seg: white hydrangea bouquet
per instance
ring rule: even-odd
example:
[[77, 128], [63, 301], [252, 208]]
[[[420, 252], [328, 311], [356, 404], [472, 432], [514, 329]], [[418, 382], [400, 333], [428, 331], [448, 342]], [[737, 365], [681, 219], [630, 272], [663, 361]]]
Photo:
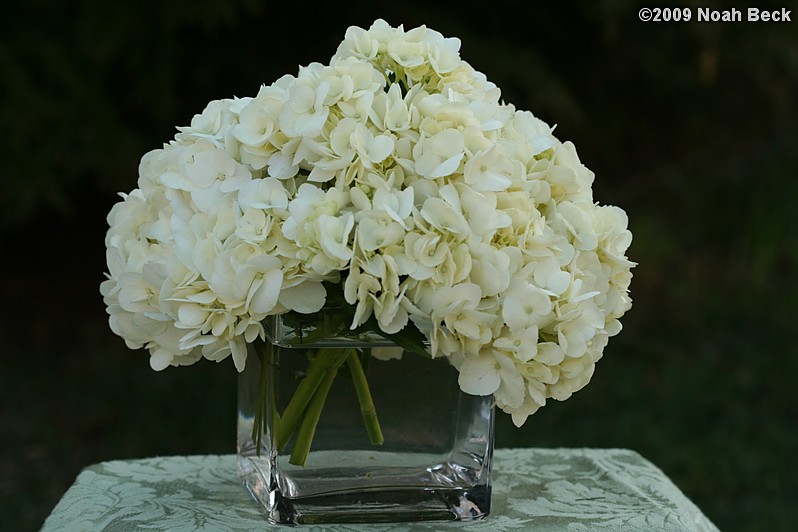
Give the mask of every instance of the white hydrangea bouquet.
[[410, 350], [448, 359], [459, 372], [459, 385], [465, 393], [492, 397], [519, 427], [550, 398], [563, 401], [588, 383], [610, 337], [621, 331], [619, 319], [632, 306], [628, 292], [633, 264], [625, 255], [632, 238], [623, 209], [596, 204], [591, 193], [594, 174], [581, 163], [572, 144], [558, 140], [547, 123], [500, 100], [500, 90], [459, 56], [460, 42], [423, 26], [407, 31], [378, 19], [368, 30], [352, 26], [328, 64], [312, 63], [261, 88], [256, 96], [213, 101], [171, 140], [141, 159], [138, 187], [111, 208], [106, 242], [108, 277], [101, 287], [113, 330], [132, 348], [147, 348], [153, 370], [194, 363], [202, 358], [219, 361], [231, 356], [238, 372], [247, 364], [247, 343], [264, 338], [264, 319], [274, 315], [313, 316], [331, 301], [344, 302], [345, 329], [377, 333]]

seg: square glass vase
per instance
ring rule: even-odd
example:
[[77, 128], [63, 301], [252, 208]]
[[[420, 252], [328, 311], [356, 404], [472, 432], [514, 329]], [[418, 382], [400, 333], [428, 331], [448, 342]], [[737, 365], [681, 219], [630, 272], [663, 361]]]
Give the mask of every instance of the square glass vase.
[[[491, 470], [494, 441], [494, 398], [468, 395], [459, 389], [457, 370], [444, 358], [431, 359], [402, 349], [380, 337], [368, 334], [355, 338], [310, 338], [314, 335], [294, 329], [279, 316], [266, 321], [267, 341], [250, 344], [245, 370], [239, 374], [238, 388], [237, 451], [238, 476], [254, 499], [265, 508], [268, 521], [281, 524], [409, 522], [420, 521], [474, 521], [488, 516], [491, 506]], [[310, 439], [303, 419], [308, 413], [300, 415], [300, 426], [288, 440], [284, 433], [296, 394], [313, 372], [310, 361], [345, 353], [358, 358], [359, 371], [350, 364], [342, 363], [332, 377]], [[362, 387], [355, 386], [358, 374], [365, 379], [373, 408], [382, 441], [374, 444], [363, 413]]]

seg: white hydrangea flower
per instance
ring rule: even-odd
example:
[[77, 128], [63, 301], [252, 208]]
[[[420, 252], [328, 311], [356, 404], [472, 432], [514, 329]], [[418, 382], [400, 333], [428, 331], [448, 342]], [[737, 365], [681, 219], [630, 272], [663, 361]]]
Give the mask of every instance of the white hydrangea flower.
[[[624, 210], [597, 204], [592, 195], [593, 173], [580, 161], [573, 143], [555, 138], [552, 127], [529, 112], [502, 102], [499, 88], [460, 57], [460, 41], [423, 26], [406, 30], [379, 19], [367, 29], [350, 27], [328, 64], [312, 63], [259, 89], [255, 96], [212, 101], [164, 146], [146, 153], [140, 161], [138, 185], [109, 211], [106, 240], [108, 273], [100, 288], [109, 316], [109, 326], [130, 348], [148, 350], [153, 369], [231, 357], [238, 371], [246, 365], [246, 343], [264, 337], [263, 318], [285, 312], [314, 313], [323, 308], [331, 286], [353, 307], [352, 329], [374, 318], [383, 333], [398, 333], [412, 325], [427, 337], [432, 356], [445, 357], [460, 371], [460, 387], [468, 393], [492, 396], [518, 427], [550, 399], [565, 400], [588, 383], [610, 337], [621, 331], [620, 319], [631, 306], [629, 291], [634, 263], [625, 256], [632, 240]], [[393, 358], [396, 353], [375, 351], [374, 357]]]
[[211, 101], [201, 113], [194, 116], [189, 127], [177, 127], [179, 133], [174, 137], [177, 141], [189, 144], [197, 140], [204, 140], [212, 143], [219, 148], [223, 149], [232, 154], [238, 153], [239, 147], [239, 142], [233, 134], [233, 129], [237, 123], [237, 114], [249, 104], [250, 98], [233, 98], [229, 99]]
[[465, 155], [465, 143], [462, 133], [456, 129], [448, 128], [427, 137], [422, 137], [413, 150], [413, 154], [415, 161], [415, 170], [420, 176], [431, 179], [439, 178], [451, 175], [458, 169]]

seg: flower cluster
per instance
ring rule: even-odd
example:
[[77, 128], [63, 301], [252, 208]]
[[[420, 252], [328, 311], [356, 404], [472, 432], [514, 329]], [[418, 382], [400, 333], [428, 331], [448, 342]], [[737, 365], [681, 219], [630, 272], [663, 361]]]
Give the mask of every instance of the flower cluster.
[[518, 427], [550, 398], [564, 400], [588, 382], [610, 336], [620, 332], [619, 318], [632, 306], [628, 292], [633, 264], [624, 256], [632, 238], [623, 209], [596, 204], [592, 197], [593, 173], [581, 163], [571, 142], [560, 142], [545, 122], [500, 100], [500, 90], [459, 56], [460, 42], [423, 26], [407, 31], [378, 19], [368, 30], [351, 26], [328, 65], [313, 63], [260, 89], [256, 96], [213, 101], [168, 143], [141, 158], [138, 187], [110, 210], [106, 242], [109, 277], [101, 286], [112, 329], [132, 348], [148, 348], [153, 369], [231, 357], [240, 372], [246, 363], [246, 343], [264, 335], [263, 319], [286, 312], [313, 313], [324, 307], [328, 286], [336, 287], [355, 310], [352, 329], [373, 318], [386, 334], [416, 326], [428, 340], [430, 355], [447, 357], [459, 369], [461, 389], [471, 394], [492, 395]]

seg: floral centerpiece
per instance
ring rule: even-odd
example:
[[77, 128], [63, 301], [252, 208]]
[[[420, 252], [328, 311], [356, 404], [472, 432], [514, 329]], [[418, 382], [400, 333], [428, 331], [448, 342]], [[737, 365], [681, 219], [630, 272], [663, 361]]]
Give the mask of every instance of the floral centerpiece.
[[[265, 336], [264, 320], [270, 317], [317, 317], [331, 301], [338, 305], [337, 333], [371, 331], [408, 350], [447, 360], [459, 371], [459, 387], [468, 394], [490, 397], [519, 427], [550, 399], [565, 400], [588, 383], [610, 337], [621, 331], [620, 317], [632, 306], [628, 293], [633, 265], [625, 255], [632, 238], [623, 209], [598, 204], [592, 196], [593, 173], [580, 162], [573, 144], [556, 139], [552, 127], [531, 113], [501, 101], [499, 88], [459, 56], [460, 42], [423, 26], [407, 31], [378, 19], [368, 30], [352, 26], [328, 64], [312, 63], [261, 88], [255, 96], [213, 101], [168, 143], [142, 157], [137, 187], [110, 210], [106, 242], [108, 277], [101, 287], [113, 330], [133, 349], [146, 348], [152, 369], [230, 358], [239, 372], [249, 363], [247, 345]], [[338, 354], [338, 366], [351, 358]], [[358, 376], [356, 356], [350, 373]]]

